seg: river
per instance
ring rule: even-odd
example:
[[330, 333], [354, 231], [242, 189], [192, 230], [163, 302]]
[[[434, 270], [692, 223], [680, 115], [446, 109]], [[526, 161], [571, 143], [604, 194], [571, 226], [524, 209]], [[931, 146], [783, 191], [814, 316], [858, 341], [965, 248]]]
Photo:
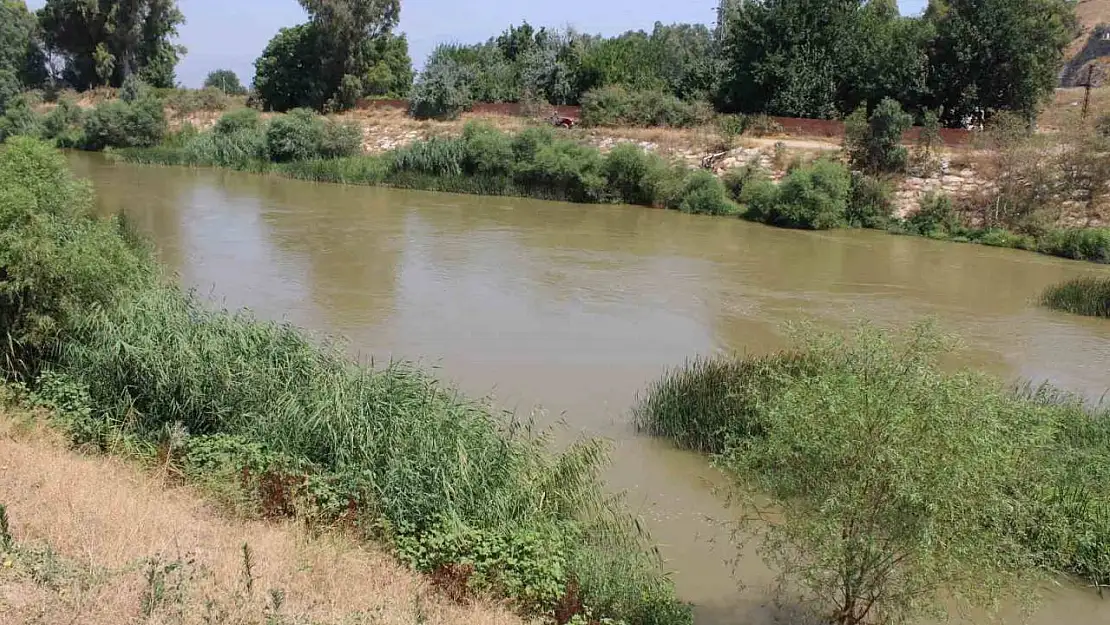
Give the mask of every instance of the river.
[[[76, 173], [93, 180], [102, 212], [125, 211], [155, 243], [161, 260], [188, 285], [229, 308], [250, 307], [261, 317], [281, 319], [348, 338], [353, 352], [364, 357], [418, 359], [471, 394], [492, 394], [500, 405], [526, 412], [542, 405], [544, 420], [564, 422], [568, 435], [599, 435], [615, 442], [609, 484], [627, 492], [628, 504], [645, 519], [667, 560], [682, 598], [696, 602], [698, 625], [775, 623], [776, 610], [766, 597], [774, 577], [751, 550], [736, 554], [719, 522], [730, 514], [712, 488], [721, 478], [703, 458], [637, 435], [628, 425], [628, 413], [637, 393], [666, 369], [696, 355], [720, 351], [763, 352], [785, 346], [784, 322], [810, 319], [825, 327], [844, 328], [864, 318], [889, 327], [930, 315], [965, 341], [960, 362], [1008, 378], [1050, 382], [1097, 399], [1110, 389], [1110, 322], [1047, 311], [1034, 304], [1042, 288], [1059, 281], [1110, 269], [1023, 252], [897, 236], [871, 231], [806, 232], [776, 229], [735, 219], [702, 217], [630, 206], [594, 206], [319, 184], [231, 172], [117, 165], [96, 154], [73, 154]], [[1030, 624], [1110, 624], [1110, 600], [1068, 585], [1051, 587]]]

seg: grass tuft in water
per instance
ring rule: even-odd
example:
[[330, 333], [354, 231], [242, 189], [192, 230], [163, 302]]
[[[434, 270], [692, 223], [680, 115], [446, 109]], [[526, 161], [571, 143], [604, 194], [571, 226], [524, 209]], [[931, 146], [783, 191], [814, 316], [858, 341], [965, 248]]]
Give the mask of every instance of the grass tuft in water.
[[1110, 318], [1110, 277], [1081, 277], [1048, 288], [1041, 296], [1042, 305], [1058, 310], [1081, 315]]

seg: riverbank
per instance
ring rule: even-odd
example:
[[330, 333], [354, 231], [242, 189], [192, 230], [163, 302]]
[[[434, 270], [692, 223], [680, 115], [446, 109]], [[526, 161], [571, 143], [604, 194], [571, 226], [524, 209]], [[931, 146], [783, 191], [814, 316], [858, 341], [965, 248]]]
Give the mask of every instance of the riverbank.
[[998, 226], [969, 225], [949, 196], [925, 193], [920, 209], [904, 218], [897, 216], [889, 181], [851, 173], [836, 160], [824, 157], [796, 158], [775, 184], [758, 156], [742, 164], [734, 158], [719, 177], [699, 168], [690, 168], [631, 143], [622, 143], [604, 151], [567, 137], [548, 127], [532, 126], [514, 133], [473, 121], [457, 136], [435, 136], [373, 155], [358, 155], [353, 147], [339, 157], [325, 158], [323, 123], [305, 115], [294, 123], [309, 129], [314, 122], [321, 129], [299, 133], [306, 143], [293, 151], [306, 157], [276, 160], [268, 156], [273, 134], [258, 115], [245, 112], [227, 116], [230, 122], [200, 133], [186, 132], [157, 147], [112, 150], [114, 158], [138, 164], [222, 167], [312, 181], [487, 195], [501, 195], [589, 203], [619, 202], [678, 210], [689, 213], [734, 216], [779, 226], [805, 228], [867, 227], [937, 239], [1027, 250], [1077, 260], [1110, 264], [1110, 227], [1035, 228], [1034, 234], [1016, 234]]
[[6, 376], [29, 386], [28, 401], [55, 411], [58, 425], [75, 445], [145, 458], [252, 516], [301, 519], [313, 526], [343, 526], [361, 539], [387, 546], [412, 567], [473, 591], [503, 597], [524, 614], [616, 620], [630, 625], [690, 622], [689, 607], [679, 602], [635, 521], [603, 490], [598, 475], [607, 457], [604, 443], [584, 438], [558, 454], [550, 449], [548, 432], [440, 384], [419, 368], [400, 362], [374, 369], [351, 360], [335, 341], [310, 335], [291, 325], [257, 321], [247, 312], [217, 311], [165, 281], [143, 246], [123, 222], [90, 219], [90, 188], [72, 178], [60, 153], [34, 140], [16, 137], [0, 149], [0, 194], [8, 226], [0, 243], [10, 287], [0, 305], [11, 338], [5, 356]]
[[0, 620], [12, 623], [115, 625], [126, 622], [150, 621], [172, 625], [212, 622], [240, 625], [313, 622], [322, 625], [343, 625], [357, 622], [510, 625], [526, 623], [505, 606], [476, 596], [463, 603], [453, 600], [430, 578], [416, 574], [388, 554], [356, 540], [349, 532], [310, 530], [299, 522], [238, 519], [217, 512], [210, 499], [182, 484], [166, 465], [147, 469], [107, 456], [81, 454], [71, 449], [64, 437], [44, 424], [53, 418], [46, 412], [28, 412], [8, 405], [0, 410], [0, 503], [6, 515], [8, 543], [0, 536]]
[[[1023, 138], [1005, 128], [974, 139], [972, 146], [949, 152], [927, 143], [917, 146], [907, 175], [870, 176], [852, 173], [850, 187], [812, 172], [821, 162], [834, 179], [849, 180], [838, 143], [828, 138], [800, 140], [775, 135], [754, 137], [731, 135], [725, 128], [669, 129], [598, 128], [560, 131], [525, 118], [487, 115], [465, 123], [418, 121], [388, 107], [324, 118], [304, 109], [277, 116], [239, 107], [226, 113], [162, 111], [161, 100], [140, 90], [133, 101], [107, 100], [86, 113], [66, 100], [41, 117], [27, 105], [9, 126], [27, 134], [47, 137], [64, 146], [115, 150], [117, 157], [134, 163], [224, 167], [316, 181], [595, 203], [623, 202], [699, 213], [733, 215], [781, 226], [807, 228], [868, 227], [947, 240], [1029, 250], [1079, 260], [1110, 263], [1110, 228], [1105, 227], [1105, 172], [1098, 166], [1099, 140], [1070, 127], [1067, 132]], [[836, 182], [811, 198], [799, 193], [759, 194], [763, 207], [752, 211], [753, 197], [743, 197], [743, 185], [765, 180], [801, 191], [816, 183]], [[1009, 184], [1006, 180], [1037, 180], [1037, 185]], [[801, 215], [787, 219], [767, 217], [773, 213]]]

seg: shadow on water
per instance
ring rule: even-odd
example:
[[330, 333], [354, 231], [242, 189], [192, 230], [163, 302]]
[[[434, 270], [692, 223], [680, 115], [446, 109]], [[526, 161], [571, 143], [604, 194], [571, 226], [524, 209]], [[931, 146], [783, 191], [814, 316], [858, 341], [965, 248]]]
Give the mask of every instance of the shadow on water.
[[[114, 165], [93, 154], [73, 156], [78, 171], [94, 180], [104, 212], [126, 210], [157, 243], [162, 260], [186, 283], [232, 307], [250, 306], [262, 317], [290, 320], [313, 329], [347, 336], [353, 351], [380, 359], [419, 356], [469, 393], [493, 393], [500, 404], [525, 410], [538, 403], [568, 425], [567, 436], [600, 435], [615, 441], [609, 483], [647, 523], [672, 571], [682, 596], [698, 604], [698, 622], [713, 625], [796, 622], [768, 599], [774, 576], [748, 545], [741, 552], [735, 572], [727, 562], [738, 555], [722, 525], [732, 514], [713, 490], [723, 478], [701, 457], [634, 434], [627, 415], [637, 393], [662, 372], [696, 354], [718, 351], [765, 352], [786, 346], [782, 323], [808, 319], [830, 328], [846, 328], [862, 317], [888, 327], [929, 315], [966, 341], [957, 363], [1008, 377], [1046, 380], [1096, 398], [1110, 387], [1110, 323], [1042, 310], [1032, 302], [1048, 284], [1108, 269], [1020, 252], [864, 232], [815, 233], [778, 230], [737, 220], [696, 217], [635, 207], [602, 207], [317, 184], [227, 172]], [[1032, 625], [1064, 622], [1110, 624], [1110, 605], [1077, 588], [1055, 588]]]

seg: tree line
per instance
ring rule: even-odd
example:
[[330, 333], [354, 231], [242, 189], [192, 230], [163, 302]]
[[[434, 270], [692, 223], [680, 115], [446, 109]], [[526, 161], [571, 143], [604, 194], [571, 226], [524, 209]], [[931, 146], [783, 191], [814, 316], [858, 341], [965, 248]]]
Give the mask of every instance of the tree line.
[[[918, 118], [933, 110], [950, 127], [1006, 109], [1032, 120], [1056, 84], [1065, 48], [1078, 31], [1071, 0], [931, 0], [921, 16], [901, 16], [894, 0], [721, 0], [715, 24], [656, 24], [651, 32], [633, 31], [607, 38], [570, 29], [536, 28], [526, 22], [478, 44], [441, 44], [431, 53], [418, 77], [414, 73], [405, 36], [397, 32], [401, 0], [298, 0], [310, 16], [306, 23], [279, 31], [255, 62], [254, 90], [261, 107], [277, 110], [305, 107], [333, 111], [351, 107], [360, 98], [410, 96], [429, 105], [414, 112], [435, 116], [457, 112], [475, 101], [580, 104], [599, 88], [614, 87], [710, 105], [721, 113], [763, 113], [793, 117], [843, 118], [861, 106], [872, 108], [885, 98], [894, 99]], [[0, 0], [0, 96], [53, 81], [81, 90], [99, 86], [119, 87], [132, 74], [157, 87], [173, 87], [175, 66], [186, 50], [172, 41], [185, 18], [174, 0], [50, 0], [35, 14], [20, 0]], [[230, 83], [226, 75], [209, 77], [208, 84], [219, 88]]]

